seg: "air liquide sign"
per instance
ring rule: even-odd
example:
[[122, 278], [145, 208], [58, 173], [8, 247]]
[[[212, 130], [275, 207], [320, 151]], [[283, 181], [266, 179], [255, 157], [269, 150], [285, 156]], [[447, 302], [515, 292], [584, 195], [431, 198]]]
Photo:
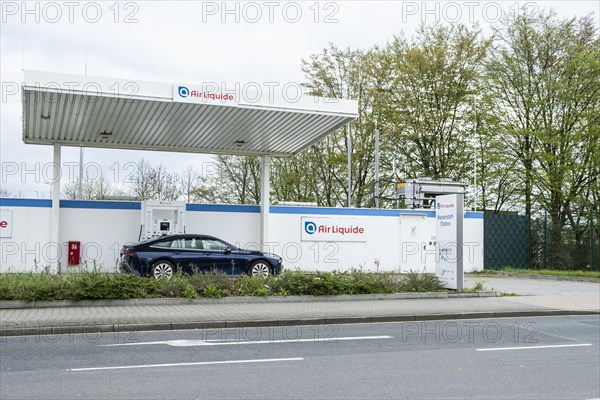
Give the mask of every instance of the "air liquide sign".
[[463, 195], [452, 194], [450, 195], [442, 195], [436, 197], [436, 234], [437, 246], [436, 269], [436, 274], [443, 283], [446, 288], [463, 290], [463, 269], [462, 256], [463, 240], [462, 236], [463, 228]]
[[12, 235], [12, 210], [8, 209], [0, 209], [0, 238], [10, 238]]
[[220, 105], [236, 106], [238, 104], [235, 93], [215, 84], [196, 85], [178, 84], [173, 84], [173, 100], [179, 102], [199, 104]]
[[349, 218], [305, 217], [301, 217], [301, 241], [308, 241], [349, 242], [365, 242], [367, 231], [364, 224], [361, 219], [355, 218]]

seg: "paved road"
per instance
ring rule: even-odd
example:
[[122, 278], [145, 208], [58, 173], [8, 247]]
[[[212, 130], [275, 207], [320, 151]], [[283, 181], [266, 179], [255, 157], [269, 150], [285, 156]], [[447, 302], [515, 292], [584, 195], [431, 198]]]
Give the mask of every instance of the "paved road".
[[486, 290], [494, 290], [506, 293], [514, 293], [518, 295], [514, 297], [503, 297], [504, 302], [516, 305], [527, 305], [533, 307], [543, 307], [567, 310], [600, 310], [600, 283], [594, 282], [560, 281], [511, 277], [475, 277], [469, 276], [465, 283], [465, 287], [473, 287], [476, 281], [482, 281]]
[[138, 333], [6, 337], [0, 339], [0, 399], [34, 398], [53, 399], [106, 398], [311, 399], [332, 399], [345, 398], [368, 399], [426, 398], [441, 399], [588, 399], [600, 397], [600, 316], [569, 316], [368, 324], [217, 329]]
[[501, 277], [480, 275], [482, 276], [467, 275], [465, 278], [465, 288], [474, 287], [476, 282], [483, 282], [485, 290], [493, 290], [508, 293], [515, 293], [519, 295], [532, 296], [537, 296], [561, 294], [594, 294], [600, 296], [600, 283], [594, 282], [564, 281], [515, 277]]

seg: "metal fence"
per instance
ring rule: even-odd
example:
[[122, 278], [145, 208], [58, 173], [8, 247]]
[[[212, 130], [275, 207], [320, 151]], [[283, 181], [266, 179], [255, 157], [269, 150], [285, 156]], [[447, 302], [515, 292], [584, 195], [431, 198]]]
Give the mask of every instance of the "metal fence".
[[529, 268], [529, 249], [528, 226], [528, 220], [526, 216], [515, 215], [511, 214], [498, 214], [486, 213], [484, 217], [484, 269], [499, 269], [509, 267], [522, 269]]
[[597, 216], [592, 214], [585, 220], [574, 226], [554, 223], [546, 213], [531, 219], [530, 226], [527, 216], [511, 214], [496, 213], [485, 213], [484, 222], [484, 269], [500, 269], [508, 267], [521, 269], [530, 268], [534, 269], [577, 270], [598, 271], [600, 267], [600, 231], [596, 222]]
[[565, 223], [555, 223], [547, 212], [541, 217], [531, 220], [530, 242], [531, 256], [530, 264], [531, 268], [598, 271], [599, 265], [598, 257], [600, 248], [598, 240], [599, 231], [595, 220], [596, 216], [592, 212], [587, 219], [582, 219], [573, 224]]

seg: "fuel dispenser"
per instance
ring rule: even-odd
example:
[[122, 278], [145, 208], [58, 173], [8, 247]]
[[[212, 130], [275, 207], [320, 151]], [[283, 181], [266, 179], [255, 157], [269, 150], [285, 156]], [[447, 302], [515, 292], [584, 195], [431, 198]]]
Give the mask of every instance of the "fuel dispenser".
[[141, 240], [149, 239], [156, 237], [173, 234], [181, 234], [185, 233], [185, 214], [186, 206], [184, 202], [172, 201], [167, 201], [150, 200], [142, 202], [142, 210], [140, 236]]

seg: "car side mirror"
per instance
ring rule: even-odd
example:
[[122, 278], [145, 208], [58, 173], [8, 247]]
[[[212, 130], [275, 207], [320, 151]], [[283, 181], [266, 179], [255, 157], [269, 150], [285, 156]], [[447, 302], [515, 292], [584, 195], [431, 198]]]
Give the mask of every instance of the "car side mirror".
[[225, 254], [230, 254], [232, 251], [230, 247], [226, 247], [226, 249], [224, 251]]

